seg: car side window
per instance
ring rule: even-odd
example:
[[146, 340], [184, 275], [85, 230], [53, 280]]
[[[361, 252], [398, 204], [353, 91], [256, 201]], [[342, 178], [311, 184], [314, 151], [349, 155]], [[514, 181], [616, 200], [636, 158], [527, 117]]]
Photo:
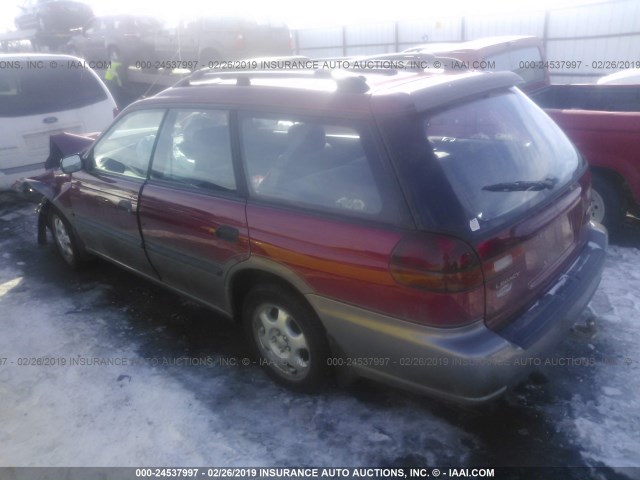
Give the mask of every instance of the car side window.
[[181, 186], [209, 191], [235, 191], [236, 184], [233, 166], [229, 128], [229, 115], [227, 111], [182, 109], [170, 111], [161, 132], [152, 165], [151, 178], [162, 181], [167, 181]]
[[279, 118], [249, 117], [242, 120], [241, 127], [243, 154], [251, 194], [258, 198], [273, 199], [317, 209], [367, 217], [377, 217], [382, 211], [383, 205], [381, 192], [375, 178], [372, 166], [375, 156], [371, 148], [366, 152], [364, 138], [356, 128], [337, 123], [325, 122], [301, 122], [284, 116]]
[[146, 178], [151, 154], [160, 125], [165, 111], [158, 109], [139, 111], [132, 112], [120, 119], [114, 127], [109, 130], [105, 136], [99, 139], [93, 150], [93, 166], [95, 170], [137, 178]]

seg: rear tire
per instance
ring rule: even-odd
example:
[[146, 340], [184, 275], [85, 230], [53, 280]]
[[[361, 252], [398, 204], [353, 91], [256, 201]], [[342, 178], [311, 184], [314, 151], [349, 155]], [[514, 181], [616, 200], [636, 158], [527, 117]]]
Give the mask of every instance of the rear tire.
[[326, 385], [328, 378], [327, 358], [330, 353], [325, 331], [315, 313], [301, 297], [277, 285], [264, 284], [255, 288], [248, 293], [243, 303], [242, 317], [244, 329], [252, 348], [269, 376], [278, 383], [294, 390], [306, 392], [316, 392]]
[[83, 256], [72, 228], [68, 222], [58, 210], [51, 208], [49, 214], [49, 224], [56, 247], [60, 255], [67, 265], [73, 269], [77, 269], [83, 264]]
[[621, 226], [624, 220], [626, 213], [626, 207], [622, 193], [618, 187], [602, 176], [597, 174], [593, 174], [592, 179], [592, 194], [590, 211], [592, 220], [602, 224], [611, 232], [617, 231]]

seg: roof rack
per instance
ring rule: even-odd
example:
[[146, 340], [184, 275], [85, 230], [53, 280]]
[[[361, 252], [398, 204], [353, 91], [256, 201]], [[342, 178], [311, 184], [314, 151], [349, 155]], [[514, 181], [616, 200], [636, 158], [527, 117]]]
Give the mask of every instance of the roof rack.
[[199, 81], [209, 85], [214, 84], [216, 80], [220, 81], [236, 79], [236, 86], [250, 86], [253, 79], [261, 79], [295, 78], [304, 79], [324, 79], [333, 80], [336, 84], [337, 90], [341, 92], [352, 93], [366, 93], [370, 88], [364, 76], [345, 71], [338, 71], [323, 69], [301, 71], [297, 70], [284, 70], [274, 71], [256, 70], [252, 71], [244, 70], [214, 70], [206, 68], [197, 71], [176, 83], [174, 87], [184, 87], [197, 85]]
[[[361, 56], [312, 59], [305, 56], [287, 56], [254, 58], [239, 62], [241, 66], [245, 64], [247, 68], [203, 68], [177, 82], [174, 86], [181, 87], [196, 85], [201, 82], [210, 85], [227, 80], [236, 79], [236, 86], [250, 86], [253, 79], [297, 78], [302, 79], [326, 79], [333, 80], [336, 84], [338, 91], [352, 93], [366, 93], [370, 88], [367, 84], [363, 73], [377, 73], [390, 76], [397, 75], [400, 70], [415, 72], [422, 72], [432, 68], [448, 70], [452, 68], [453, 62], [461, 62], [456, 58], [438, 56], [430, 53], [410, 52], [400, 52], [395, 53]], [[335, 69], [321, 68], [269, 70], [251, 70], [251, 65], [273, 60], [285, 62], [311, 62], [315, 63], [336, 62], [342, 62], [342, 67]], [[462, 64], [456, 64], [456, 71], [467, 70]]]

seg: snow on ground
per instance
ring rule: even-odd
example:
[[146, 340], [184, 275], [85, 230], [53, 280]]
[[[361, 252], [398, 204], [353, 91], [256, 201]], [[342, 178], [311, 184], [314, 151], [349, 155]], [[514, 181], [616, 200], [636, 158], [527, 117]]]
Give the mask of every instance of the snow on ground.
[[[640, 352], [640, 249], [640, 239], [631, 247], [611, 246], [602, 283], [592, 302], [598, 325], [596, 334], [576, 332], [561, 346], [563, 357], [598, 359], [590, 366], [545, 369], [543, 380], [519, 388], [491, 411], [457, 411], [420, 397], [366, 382], [363, 387], [331, 388], [324, 394], [311, 396], [293, 393], [274, 385], [256, 366], [220, 368], [154, 365], [147, 357], [163, 358], [244, 356], [233, 327], [211, 326], [202, 334], [194, 318], [201, 311], [164, 297], [163, 291], [107, 265], [98, 264], [95, 271], [80, 275], [68, 272], [51, 247], [37, 248], [32, 207], [19, 207], [0, 211], [0, 466], [368, 466], [563, 465], [619, 467], [640, 465]], [[70, 365], [71, 359], [126, 359], [127, 365]], [[25, 358], [66, 359], [66, 365], [19, 365]], [[620, 473], [632, 478], [637, 471]]]
[[[42, 286], [35, 282], [19, 282], [20, 271], [5, 267], [0, 272], [0, 305], [3, 313], [0, 325], [5, 334], [0, 341], [0, 353], [12, 363], [0, 368], [0, 395], [3, 405], [0, 415], [0, 422], [3, 426], [0, 436], [0, 465], [27, 466], [84, 466], [139, 465], [141, 461], [153, 465], [208, 464], [210, 459], [232, 464], [244, 464], [248, 448], [257, 463], [265, 462], [262, 448], [228, 433], [216, 430], [217, 415], [212, 415], [190, 394], [152, 367], [90, 366], [68, 366], [72, 357], [132, 359], [137, 356], [129, 343], [109, 339], [102, 330], [113, 314], [109, 310], [98, 313], [74, 313], [100, 296], [100, 289], [91, 290], [71, 301], [65, 298], [57, 300], [42, 292]], [[26, 366], [17, 364], [20, 360], [38, 357], [67, 361], [65, 366]], [[15, 285], [13, 289], [2, 291], [5, 285]]]
[[595, 362], [595, 387], [586, 394], [577, 393], [573, 396], [571, 404], [576, 440], [580, 445], [584, 457], [593, 464], [601, 464], [619, 467], [640, 467], [640, 253], [639, 249], [610, 246], [602, 283], [591, 304], [598, 320], [598, 333], [592, 343], [596, 343], [594, 357], [607, 360]]

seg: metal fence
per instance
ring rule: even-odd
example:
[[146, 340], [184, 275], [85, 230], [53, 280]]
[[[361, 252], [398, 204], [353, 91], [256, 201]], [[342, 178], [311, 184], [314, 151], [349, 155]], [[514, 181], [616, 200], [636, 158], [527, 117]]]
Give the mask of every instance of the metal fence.
[[540, 37], [544, 43], [551, 79], [555, 83], [591, 82], [604, 75], [628, 68], [640, 69], [640, 0], [611, 0], [598, 3], [505, 15], [456, 16], [410, 21], [403, 21], [295, 30], [294, 35], [296, 54], [319, 58], [377, 54], [398, 52], [419, 44], [439, 42], [457, 42], [498, 35], [534, 35]]

